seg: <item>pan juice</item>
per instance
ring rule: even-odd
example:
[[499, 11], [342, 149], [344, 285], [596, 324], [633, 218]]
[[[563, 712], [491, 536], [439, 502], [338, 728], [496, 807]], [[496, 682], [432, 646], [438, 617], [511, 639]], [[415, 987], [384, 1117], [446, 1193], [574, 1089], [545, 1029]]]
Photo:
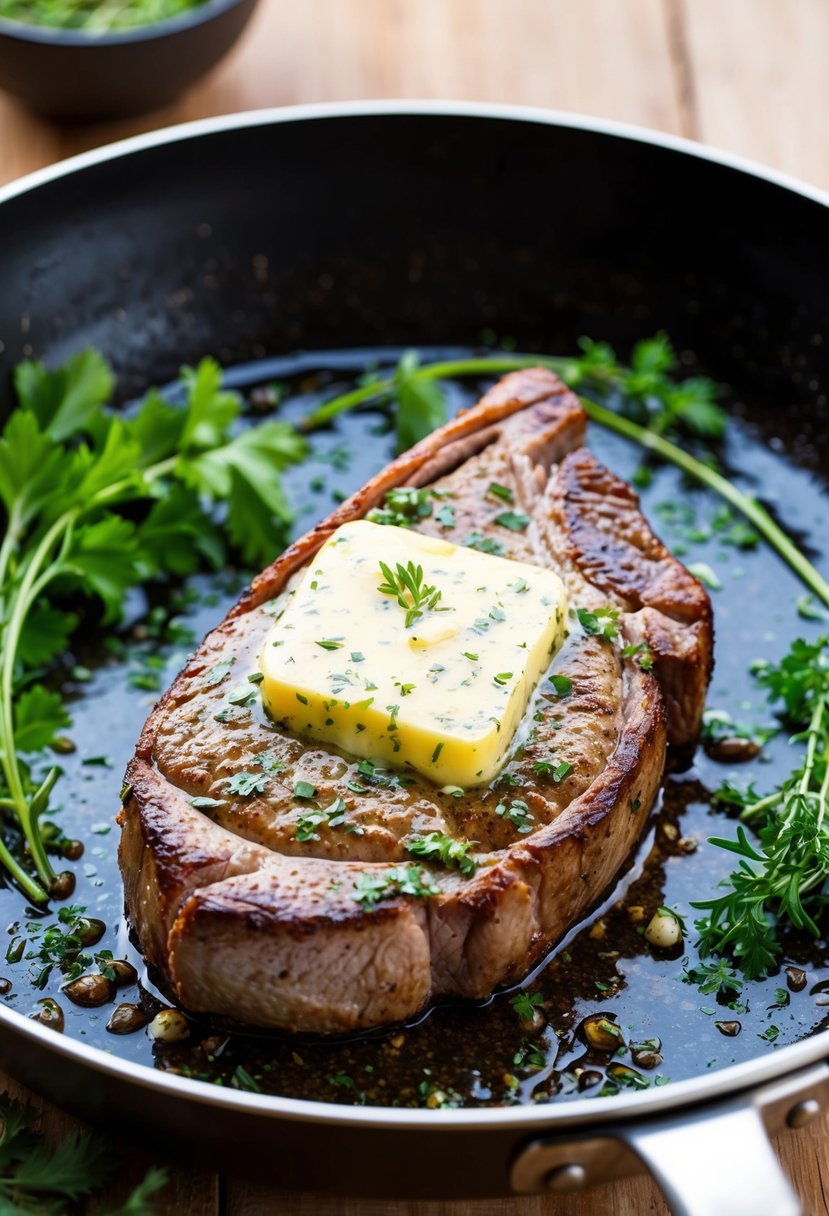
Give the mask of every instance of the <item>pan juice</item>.
[[[138, 968], [140, 983], [119, 989], [111, 1003], [87, 1010], [67, 999], [59, 966], [45, 968], [43, 930], [57, 921], [59, 903], [39, 914], [14, 889], [0, 888], [5, 939], [0, 961], [0, 1000], [25, 1017], [39, 1013], [50, 999], [63, 1009], [65, 1035], [143, 1065], [241, 1089], [350, 1104], [440, 1108], [555, 1102], [658, 1086], [762, 1055], [826, 1027], [829, 953], [825, 940], [788, 933], [780, 973], [722, 994], [703, 994], [687, 974], [698, 964], [691, 901], [708, 897], [733, 866], [729, 854], [706, 843], [709, 836], [735, 836], [736, 821], [709, 806], [710, 791], [727, 779], [765, 792], [789, 772], [793, 760], [785, 731], [765, 745], [760, 756], [746, 764], [716, 762], [699, 748], [692, 768], [669, 775], [648, 836], [602, 907], [520, 986], [479, 1003], [447, 1001], [410, 1024], [340, 1040], [315, 1040], [241, 1029], [212, 1018], [188, 1018], [186, 1037], [171, 1043], [153, 1039], [145, 1025], [169, 1002], [131, 944], [123, 921], [115, 817], [122, 774], [147, 713], [200, 638], [220, 620], [247, 580], [244, 571], [199, 575], [162, 597], [137, 597], [132, 615], [113, 642], [88, 637], [75, 669], [90, 674], [65, 687], [74, 720], [71, 751], [62, 756], [56, 820], [65, 835], [85, 842], [71, 904], [106, 923], [106, 934], [86, 954], [109, 950]], [[687, 565], [702, 563], [714, 576], [711, 584], [717, 634], [716, 667], [707, 703], [741, 723], [768, 725], [774, 721], [748, 671], [755, 658], [778, 659], [795, 636], [817, 637], [821, 624], [798, 619], [795, 606], [804, 589], [769, 549], [730, 549], [711, 525], [721, 504], [710, 492], [689, 486], [673, 467], [654, 467], [651, 484], [642, 491], [642, 509], [656, 531]], [[341, 415], [332, 427], [309, 435], [310, 458], [282, 474], [299, 536], [392, 457], [395, 436], [383, 410], [369, 409]], [[385, 349], [304, 353], [237, 366], [227, 372], [227, 384], [246, 395], [251, 420], [272, 413], [297, 423], [318, 405], [351, 386], [368, 367], [394, 367], [402, 351]], [[769, 444], [757, 425], [734, 420], [724, 446], [724, 461], [756, 485], [806, 546], [819, 551], [828, 503], [824, 486], [783, 455], [794, 443]], [[587, 442], [596, 456], [626, 480], [640, 467], [641, 452], [629, 443], [591, 424]], [[660, 905], [677, 910], [687, 926], [680, 945], [668, 952], [650, 948], [643, 931]], [[449, 410], [473, 403], [486, 381], [449, 384]], [[135, 1032], [116, 1034], [106, 1028], [117, 1005], [137, 1006]], [[466, 357], [466, 349], [433, 348], [420, 352], [422, 361]]]

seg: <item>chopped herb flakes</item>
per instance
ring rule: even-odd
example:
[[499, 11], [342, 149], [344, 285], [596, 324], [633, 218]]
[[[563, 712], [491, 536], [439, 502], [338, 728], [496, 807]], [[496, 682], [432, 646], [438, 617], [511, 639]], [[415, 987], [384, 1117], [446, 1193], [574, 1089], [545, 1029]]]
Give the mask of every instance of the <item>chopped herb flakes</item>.
[[564, 696], [568, 694], [572, 691], [573, 683], [572, 679], [566, 676], [553, 674], [549, 678], [549, 682], [557, 695]]
[[438, 494], [428, 489], [420, 489], [412, 487], [400, 487], [388, 491], [385, 496], [385, 507], [373, 509], [367, 513], [366, 519], [376, 524], [396, 526], [405, 528], [410, 527], [420, 519], [427, 518], [432, 514], [433, 507], [432, 500]]
[[269, 776], [266, 772], [254, 773], [246, 771], [242, 771], [229, 778], [226, 782], [226, 789], [229, 794], [234, 794], [244, 797], [249, 797], [255, 794], [264, 792], [269, 780]]
[[191, 806], [198, 810], [211, 810], [223, 806], [222, 801], [206, 796], [196, 796], [188, 800]]
[[512, 503], [514, 499], [513, 491], [508, 487], [492, 481], [487, 488], [487, 494], [497, 498], [506, 503]]
[[495, 523], [512, 531], [517, 532], [524, 531], [528, 526], [530, 522], [530, 518], [521, 512], [507, 511], [496, 516], [494, 520]]
[[605, 605], [592, 611], [584, 608], [577, 608], [575, 612], [581, 626], [587, 636], [597, 636], [607, 640], [615, 639], [618, 635], [618, 628], [617, 621], [620, 614], [619, 610], [609, 605]]
[[649, 671], [653, 668], [654, 659], [653, 655], [647, 644], [643, 642], [642, 643], [626, 645], [621, 652], [623, 659], [628, 659], [635, 658], [640, 668], [644, 671]]
[[360, 875], [354, 887], [353, 898], [369, 910], [383, 900], [407, 895], [419, 898], [427, 898], [438, 893], [438, 888], [433, 883], [425, 869], [420, 866], [411, 864], [397, 866], [383, 873], [366, 872]]
[[519, 834], [528, 834], [532, 829], [533, 817], [526, 802], [522, 800], [512, 800], [509, 804], [501, 802], [495, 807], [495, 813], [499, 816], [507, 819], [515, 826]]
[[486, 536], [479, 531], [472, 531], [463, 542], [465, 546], [490, 555], [500, 556], [504, 554], [504, 546], [500, 541]]
[[406, 847], [411, 854], [429, 861], [438, 862], [448, 868], [455, 868], [464, 876], [474, 875], [478, 865], [473, 858], [468, 855], [472, 845], [469, 841], [455, 839], [438, 832], [432, 832], [424, 837], [417, 837], [410, 840]]

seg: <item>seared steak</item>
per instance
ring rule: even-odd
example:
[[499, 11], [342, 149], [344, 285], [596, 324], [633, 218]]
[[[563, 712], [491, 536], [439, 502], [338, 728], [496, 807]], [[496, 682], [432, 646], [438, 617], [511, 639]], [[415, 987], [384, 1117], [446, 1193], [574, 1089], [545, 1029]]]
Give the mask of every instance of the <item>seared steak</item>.
[[[705, 590], [659, 542], [640, 514], [635, 494], [582, 448], [586, 419], [575, 396], [546, 370], [535, 369], [507, 376], [482, 401], [394, 462], [271, 565], [203, 644], [150, 716], [128, 770], [120, 855], [128, 914], [146, 955], [185, 1007], [263, 1026], [327, 1033], [406, 1019], [443, 993], [482, 998], [500, 984], [520, 979], [610, 887], [642, 831], [661, 782], [668, 743], [682, 750], [696, 739], [711, 664], [712, 614]], [[428, 485], [444, 493], [455, 511], [453, 528], [431, 515], [414, 525], [462, 544], [489, 539], [509, 557], [555, 569], [566, 583], [571, 606], [618, 609], [619, 639], [591, 635], [576, 622], [537, 692], [509, 759], [492, 786], [463, 793], [442, 791], [421, 777], [380, 770], [332, 748], [276, 730], [244, 687], [273, 621], [275, 602], [337, 526], [380, 506], [392, 487]], [[473, 843], [466, 874], [412, 858], [406, 844], [431, 832]], [[508, 531], [493, 522], [497, 511], [484, 495], [492, 481], [507, 489], [531, 522], [523, 531]], [[298, 780], [314, 787], [314, 805], [327, 808], [342, 798], [340, 825], [298, 830], [310, 801], [294, 796]], [[230, 793], [227, 780], [245, 770], [261, 775], [253, 791]], [[374, 902], [365, 896], [367, 879], [386, 893]]]

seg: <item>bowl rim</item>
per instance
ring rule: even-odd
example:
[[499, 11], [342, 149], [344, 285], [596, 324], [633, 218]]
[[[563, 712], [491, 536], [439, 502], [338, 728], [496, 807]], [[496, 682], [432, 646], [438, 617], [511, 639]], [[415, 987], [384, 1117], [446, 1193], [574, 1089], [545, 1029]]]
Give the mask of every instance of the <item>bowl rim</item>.
[[[550, 1131], [613, 1126], [635, 1119], [690, 1112], [702, 1104], [737, 1099], [816, 1065], [825, 1065], [829, 1048], [829, 1028], [816, 1030], [803, 1039], [757, 1057], [642, 1092], [623, 1092], [601, 1100], [581, 1097], [565, 1103], [440, 1110], [383, 1106], [353, 1106], [326, 1101], [245, 1092], [157, 1070], [58, 1034], [0, 1002], [0, 1030], [31, 1050], [60, 1061], [162, 1096], [267, 1119], [287, 1118], [298, 1123], [383, 1130], [462, 1132], [482, 1127], [525, 1131], [548, 1127]], [[201, 119], [156, 130], [99, 147], [36, 171], [0, 187], [0, 205], [59, 179], [133, 155], [198, 138], [291, 122], [387, 117], [465, 118], [530, 123], [599, 134], [661, 148], [758, 179], [829, 208], [829, 192], [745, 157], [678, 136], [627, 123], [550, 109], [484, 102], [395, 99], [318, 103], [240, 112]]]
[[20, 21], [0, 16], [0, 42], [4, 39], [35, 45], [92, 49], [157, 41], [168, 36], [188, 31], [209, 22], [234, 8], [247, 4], [255, 6], [258, 0], [204, 0], [198, 6], [171, 17], [126, 30], [103, 31], [99, 33], [61, 27], [53, 27]]

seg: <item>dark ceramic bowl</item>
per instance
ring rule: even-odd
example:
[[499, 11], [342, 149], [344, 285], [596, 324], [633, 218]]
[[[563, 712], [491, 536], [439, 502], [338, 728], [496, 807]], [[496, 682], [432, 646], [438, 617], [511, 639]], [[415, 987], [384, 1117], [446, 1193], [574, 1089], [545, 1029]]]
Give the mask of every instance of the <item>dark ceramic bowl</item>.
[[209, 0], [201, 7], [168, 20], [131, 30], [92, 35], [79, 30], [56, 29], [0, 19], [0, 87], [16, 96], [35, 112], [51, 118], [80, 121], [131, 117], [167, 105], [219, 61], [238, 39], [254, 11], [257, 0]]

